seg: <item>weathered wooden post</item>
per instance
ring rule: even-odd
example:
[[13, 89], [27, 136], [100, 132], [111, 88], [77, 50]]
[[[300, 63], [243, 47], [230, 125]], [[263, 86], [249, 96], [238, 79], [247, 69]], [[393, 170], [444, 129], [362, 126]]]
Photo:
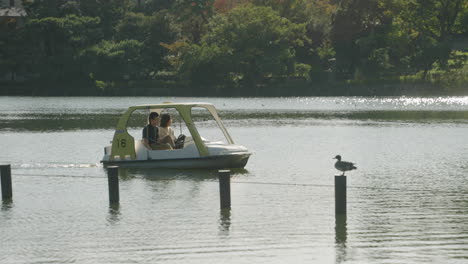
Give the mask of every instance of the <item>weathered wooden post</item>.
[[342, 214], [339, 214], [335, 215], [335, 241], [338, 243], [346, 243], [347, 237], [347, 216]]
[[2, 194], [2, 199], [11, 199], [12, 197], [12, 185], [11, 172], [11, 168], [10, 164], [6, 165], [0, 165], [1, 184]]
[[335, 176], [335, 214], [339, 215], [340, 214], [346, 215], [347, 211], [347, 207], [346, 202], [347, 204], [347, 199], [346, 188], [347, 190], [346, 184], [347, 186], [346, 180], [346, 176]]
[[227, 209], [231, 208], [231, 204], [230, 185], [230, 171], [228, 170], [220, 170], [218, 171], [219, 175], [219, 181], [220, 201], [220, 205], [221, 209]]
[[108, 179], [109, 197], [109, 201], [111, 204], [114, 203], [119, 203], [119, 186], [118, 171], [118, 167], [114, 166], [107, 168], [108, 174]]

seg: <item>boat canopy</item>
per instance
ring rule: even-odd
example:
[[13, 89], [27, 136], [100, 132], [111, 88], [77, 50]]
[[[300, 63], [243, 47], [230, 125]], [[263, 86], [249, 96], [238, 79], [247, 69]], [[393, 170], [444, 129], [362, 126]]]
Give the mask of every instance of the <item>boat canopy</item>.
[[173, 109], [177, 110], [189, 131], [197, 147], [200, 156], [209, 156], [208, 150], [203, 141], [192, 119], [192, 108], [196, 107], [205, 108], [211, 114], [226, 138], [229, 144], [235, 144], [224, 126], [214, 106], [209, 103], [194, 103], [173, 103], [151, 104], [132, 106], [123, 114], [119, 120], [113, 137], [111, 153], [111, 160], [119, 159], [132, 160], [136, 159], [135, 142], [134, 138], [127, 132], [127, 125], [130, 118], [134, 111], [144, 109], [151, 111], [157, 109]]

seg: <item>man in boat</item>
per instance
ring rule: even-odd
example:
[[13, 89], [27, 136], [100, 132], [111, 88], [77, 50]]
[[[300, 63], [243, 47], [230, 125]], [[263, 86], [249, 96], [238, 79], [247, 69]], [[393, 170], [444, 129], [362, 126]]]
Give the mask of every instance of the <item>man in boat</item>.
[[172, 148], [169, 144], [165, 143], [159, 143], [159, 133], [158, 129], [159, 121], [159, 114], [156, 112], [151, 112], [148, 117], [149, 123], [143, 130], [142, 135], [145, 147], [146, 147], [151, 150], [161, 150], [172, 149]]

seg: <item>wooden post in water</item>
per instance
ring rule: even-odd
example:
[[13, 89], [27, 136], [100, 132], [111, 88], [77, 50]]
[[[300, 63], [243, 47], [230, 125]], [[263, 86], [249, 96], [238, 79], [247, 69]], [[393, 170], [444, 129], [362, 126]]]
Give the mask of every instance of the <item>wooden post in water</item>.
[[0, 165], [1, 188], [2, 192], [2, 199], [11, 199], [12, 197], [12, 185], [11, 172], [11, 168], [10, 164], [6, 165]]
[[119, 186], [118, 171], [118, 167], [114, 166], [107, 168], [108, 173], [108, 177], [109, 197], [109, 201], [111, 204], [115, 203], [119, 203]]
[[346, 176], [335, 176], [335, 214], [338, 215], [346, 215], [347, 211], [347, 197], [346, 188], [347, 190], [346, 184], [347, 186], [346, 180]]
[[219, 175], [219, 181], [220, 201], [220, 205], [221, 209], [230, 209], [231, 207], [230, 183], [230, 171], [228, 170], [220, 170], [218, 171]]

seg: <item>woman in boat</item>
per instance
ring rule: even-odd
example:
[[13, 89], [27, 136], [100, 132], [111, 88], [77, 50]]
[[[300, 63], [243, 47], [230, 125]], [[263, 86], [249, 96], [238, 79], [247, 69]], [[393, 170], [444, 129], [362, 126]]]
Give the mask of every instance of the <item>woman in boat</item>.
[[159, 140], [159, 130], [158, 126], [159, 122], [159, 114], [156, 112], [151, 112], [148, 118], [149, 122], [149, 124], [143, 129], [142, 134], [143, 142], [145, 146], [149, 149], [153, 150], [157, 150], [172, 149], [172, 147], [168, 144], [162, 144]]
[[159, 142], [163, 144], [164, 143], [169, 144], [173, 150], [175, 147], [176, 138], [174, 132], [175, 131], [171, 128], [172, 120], [172, 119], [170, 115], [171, 114], [165, 113], [161, 115], [160, 125], [158, 129], [159, 131], [159, 138], [160, 138]]

